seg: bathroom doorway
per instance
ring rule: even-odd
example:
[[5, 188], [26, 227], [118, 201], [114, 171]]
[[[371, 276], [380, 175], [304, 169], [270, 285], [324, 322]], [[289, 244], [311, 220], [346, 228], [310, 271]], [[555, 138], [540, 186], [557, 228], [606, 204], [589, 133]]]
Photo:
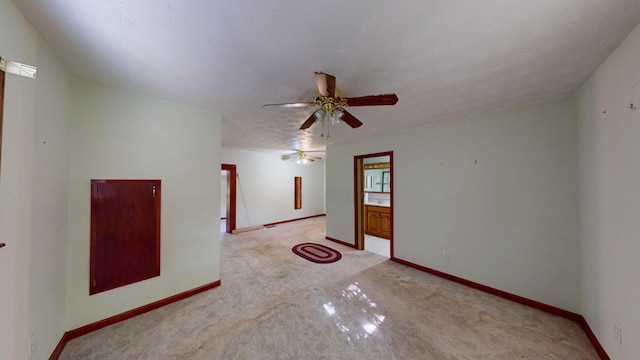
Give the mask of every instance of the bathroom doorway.
[[355, 225], [356, 247], [361, 250], [366, 250], [386, 257], [393, 258], [393, 151], [354, 156], [355, 192]]

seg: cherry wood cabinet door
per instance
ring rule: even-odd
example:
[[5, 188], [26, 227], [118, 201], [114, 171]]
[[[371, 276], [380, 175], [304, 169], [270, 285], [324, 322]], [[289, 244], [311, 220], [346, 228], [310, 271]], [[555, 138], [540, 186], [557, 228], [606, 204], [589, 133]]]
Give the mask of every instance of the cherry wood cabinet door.
[[379, 212], [369, 211], [367, 217], [368, 229], [372, 234], [376, 235], [379, 233], [380, 229], [380, 216]]
[[160, 218], [161, 180], [91, 180], [91, 236], [90, 259], [90, 295], [147, 279], [160, 275]]
[[380, 213], [380, 224], [379, 231], [386, 236], [383, 237], [388, 238], [390, 237], [391, 229], [391, 217], [389, 213]]
[[391, 238], [391, 219], [390, 208], [371, 205], [365, 205], [365, 226], [364, 230], [366, 234], [372, 235], [378, 237], [389, 239]]

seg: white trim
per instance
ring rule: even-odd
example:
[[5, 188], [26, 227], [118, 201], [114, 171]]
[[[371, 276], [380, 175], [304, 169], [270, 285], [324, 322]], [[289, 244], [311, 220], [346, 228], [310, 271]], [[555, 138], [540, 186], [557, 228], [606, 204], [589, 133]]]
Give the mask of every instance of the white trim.
[[35, 79], [37, 71], [37, 67], [16, 62], [10, 61], [0, 57], [0, 69], [8, 73], [30, 78]]

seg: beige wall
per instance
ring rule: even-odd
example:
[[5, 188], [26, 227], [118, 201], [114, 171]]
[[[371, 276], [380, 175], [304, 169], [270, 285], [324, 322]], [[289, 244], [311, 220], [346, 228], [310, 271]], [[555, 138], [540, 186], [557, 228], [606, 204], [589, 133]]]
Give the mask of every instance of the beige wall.
[[32, 220], [29, 271], [29, 334], [37, 337], [37, 348], [32, 355], [32, 359], [47, 358], [59, 340], [59, 336], [65, 328], [64, 318], [66, 314], [61, 307], [65, 300], [66, 270], [66, 262], [68, 175], [69, 164], [68, 159], [69, 76], [44, 44], [40, 41], [38, 65], [39, 69], [36, 94], [36, 121], [34, 125], [33, 141], [32, 206], [31, 212]]
[[[237, 214], [236, 219], [238, 228], [306, 217], [324, 213], [324, 160], [306, 164], [297, 164], [293, 161], [282, 161], [280, 155], [268, 153], [227, 148], [222, 148], [222, 163], [233, 164], [237, 165]], [[302, 209], [294, 209], [294, 176], [302, 176]]]
[[10, 1], [0, 0], [0, 56], [12, 60], [38, 66], [38, 79], [34, 80], [7, 74], [0, 183], [0, 242], [8, 243], [0, 252], [0, 357], [4, 359], [26, 359], [29, 355], [30, 335], [36, 334], [37, 348], [32, 355], [31, 359], [47, 359], [65, 331], [66, 213], [68, 167], [68, 75], [60, 63]]
[[[146, 304], [219, 280], [219, 261], [220, 175], [220, 116], [194, 108], [79, 79], [73, 77], [71, 89], [69, 200], [67, 288], [67, 329], [73, 329]], [[162, 179], [161, 234], [161, 276], [91, 296], [88, 295], [89, 273], [90, 179]]]
[[[575, 101], [572, 97], [465, 118], [362, 140], [328, 146], [327, 158], [327, 235], [354, 244], [353, 156], [386, 151], [394, 151], [394, 254], [398, 258], [571, 311], [579, 311], [579, 267], [576, 126]], [[446, 250], [450, 252], [450, 260], [444, 260], [441, 253]]]
[[[579, 162], [580, 186], [580, 223], [582, 287], [581, 291], [582, 307], [581, 312], [612, 359], [636, 359], [640, 353], [640, 311], [640, 287], [637, 282], [640, 268], [640, 111], [627, 108], [631, 103], [640, 108], [640, 27], [637, 27], [592, 76], [578, 94]], [[616, 342], [612, 332], [615, 326], [622, 329], [623, 345]]]
[[[65, 69], [20, 14], [10, 1], [0, 0], [0, 56], [38, 66], [38, 80], [32, 80], [11, 75], [7, 77], [0, 194], [0, 241], [8, 244], [0, 253], [0, 346], [6, 359], [26, 359], [29, 355], [29, 343], [32, 333], [37, 337], [37, 348], [30, 358], [46, 360], [66, 331], [219, 279], [219, 241], [218, 224], [220, 196], [219, 187], [220, 117], [196, 109], [77, 79], [72, 81]], [[88, 297], [88, 186], [90, 178], [159, 178], [163, 180], [162, 267], [160, 277], [94, 296]]]

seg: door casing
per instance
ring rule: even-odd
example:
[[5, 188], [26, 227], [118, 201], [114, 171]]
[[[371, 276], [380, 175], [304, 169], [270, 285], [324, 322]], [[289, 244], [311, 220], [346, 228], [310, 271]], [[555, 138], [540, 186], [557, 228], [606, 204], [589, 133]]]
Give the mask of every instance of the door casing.
[[390, 168], [390, 199], [391, 233], [390, 240], [390, 258], [394, 259], [394, 248], [393, 244], [394, 232], [394, 207], [393, 184], [394, 173], [393, 166], [393, 150], [387, 152], [383, 152], [361, 155], [354, 156], [354, 214], [355, 244], [357, 249], [364, 250], [364, 164], [364, 159], [374, 157], [389, 156]]
[[226, 232], [229, 233], [236, 229], [236, 188], [237, 174], [236, 165], [232, 164], [221, 164], [221, 170], [228, 171], [227, 177], [226, 196], [227, 194], [226, 207]]

